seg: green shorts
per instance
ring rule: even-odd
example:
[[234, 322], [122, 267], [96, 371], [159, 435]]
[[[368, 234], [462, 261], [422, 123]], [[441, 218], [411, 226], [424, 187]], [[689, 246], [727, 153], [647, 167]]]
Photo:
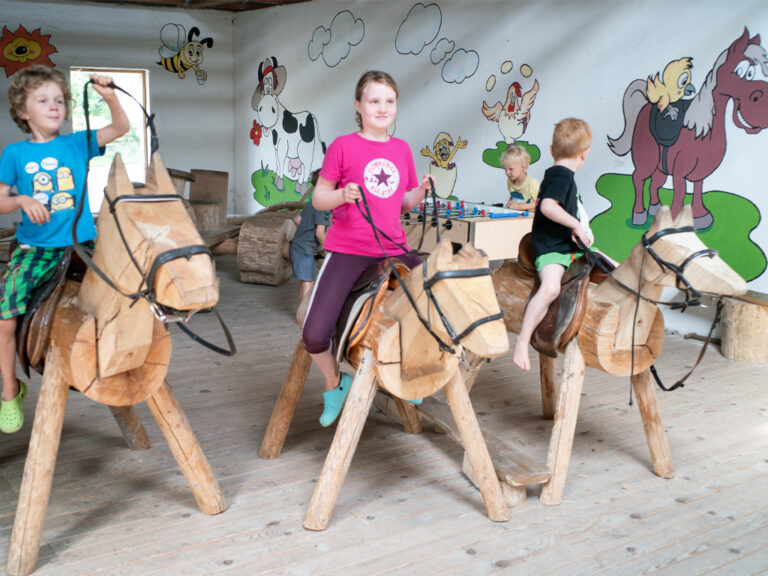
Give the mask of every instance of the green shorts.
[[14, 250], [0, 283], [0, 319], [7, 319], [25, 314], [30, 296], [36, 287], [49, 279], [53, 274], [66, 248], [44, 248], [25, 245], [20, 245]]
[[535, 265], [538, 272], [545, 266], [551, 264], [560, 264], [567, 270], [574, 261], [582, 256], [584, 252], [568, 253], [549, 252], [551, 253], [546, 253], [539, 256], [535, 259]]

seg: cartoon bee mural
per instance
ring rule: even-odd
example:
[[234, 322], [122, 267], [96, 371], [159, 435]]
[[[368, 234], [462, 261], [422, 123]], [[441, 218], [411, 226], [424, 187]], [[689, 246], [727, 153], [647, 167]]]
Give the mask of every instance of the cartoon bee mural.
[[167, 70], [177, 74], [180, 79], [184, 79], [187, 70], [192, 69], [199, 85], [203, 85], [207, 79], [207, 73], [200, 66], [204, 59], [202, 46], [213, 47], [213, 39], [209, 37], [197, 41], [192, 38], [200, 35], [200, 30], [196, 27], [192, 27], [187, 35], [183, 26], [179, 24], [169, 23], [163, 26], [160, 32], [160, 39], [163, 45], [159, 48], [160, 60], [156, 63]]

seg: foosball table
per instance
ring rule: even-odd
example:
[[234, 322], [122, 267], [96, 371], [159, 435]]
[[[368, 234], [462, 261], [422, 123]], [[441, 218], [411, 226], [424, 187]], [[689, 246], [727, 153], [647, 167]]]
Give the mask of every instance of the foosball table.
[[519, 241], [531, 228], [534, 214], [497, 206], [458, 200], [437, 199], [437, 211], [432, 200], [425, 201], [411, 211], [402, 215], [401, 221], [407, 236], [409, 246], [413, 249], [418, 247], [424, 234], [421, 251], [431, 252], [436, 243], [435, 228], [439, 227], [440, 238], [447, 237], [453, 242], [460, 245], [471, 243], [475, 248], [483, 250], [491, 260], [503, 260], [517, 257]]

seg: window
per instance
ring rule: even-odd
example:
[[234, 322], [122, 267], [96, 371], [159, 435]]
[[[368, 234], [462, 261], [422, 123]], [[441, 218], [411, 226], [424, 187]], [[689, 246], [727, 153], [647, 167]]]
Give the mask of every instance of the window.
[[[118, 90], [118, 97], [129, 118], [130, 126], [129, 132], [119, 139], [109, 144], [104, 156], [93, 158], [90, 163], [88, 186], [90, 209], [94, 214], [99, 211], [113, 158], [116, 153], [120, 153], [130, 178], [133, 182], [144, 182], [149, 153], [149, 141], [144, 114], [136, 102]], [[93, 73], [111, 76], [115, 84], [128, 92], [149, 111], [148, 78], [149, 70], [123, 69], [86, 68], [71, 67], [70, 72], [70, 84], [73, 98], [72, 107], [73, 131], [87, 129], [83, 107], [83, 87]], [[111, 122], [110, 110], [98, 94], [89, 85], [88, 92], [88, 100], [91, 130], [97, 130]]]

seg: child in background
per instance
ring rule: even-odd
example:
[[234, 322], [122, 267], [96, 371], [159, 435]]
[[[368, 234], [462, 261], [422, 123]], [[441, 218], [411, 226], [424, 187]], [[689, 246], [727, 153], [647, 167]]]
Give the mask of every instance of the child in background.
[[[21, 208], [22, 219], [16, 233], [17, 245], [0, 282], [0, 372], [2, 376], [2, 404], [0, 408], [0, 431], [11, 434], [22, 427], [24, 419], [23, 404], [27, 386], [16, 378], [15, 333], [18, 317], [25, 314], [29, 297], [35, 287], [51, 277], [66, 247], [72, 244], [72, 232], [77, 206], [84, 191], [89, 154], [86, 130], [61, 136], [60, 129], [69, 116], [71, 96], [65, 75], [55, 68], [38, 65], [23, 69], [14, 76], [8, 92], [11, 116], [22, 131], [31, 134], [31, 138], [6, 146], [0, 158], [0, 213], [9, 213]], [[109, 87], [112, 78], [92, 74], [95, 90], [106, 102], [111, 112], [112, 123], [90, 134], [93, 155], [103, 155], [106, 145], [126, 133], [129, 128], [129, 121], [113, 89]], [[97, 236], [91, 210], [85, 209], [78, 223], [77, 236], [79, 243], [91, 241]], [[17, 195], [10, 195], [13, 185], [17, 190]]]
[[506, 174], [510, 198], [506, 205], [507, 208], [523, 211], [534, 212], [540, 187], [540, 182], [535, 178], [527, 173], [531, 159], [529, 154], [525, 148], [516, 144], [510, 144], [501, 155], [501, 164]]
[[[325, 240], [327, 227], [331, 225], [331, 212], [327, 210], [318, 211], [313, 205], [311, 196], [299, 215], [294, 219], [297, 229], [289, 245], [289, 250], [293, 272], [299, 282], [298, 295], [300, 304], [311, 291], [314, 283], [315, 263], [315, 257], [323, 248]], [[312, 174], [311, 182], [313, 187], [317, 184], [318, 172]]]
[[529, 345], [533, 332], [544, 317], [550, 304], [559, 296], [562, 276], [574, 260], [582, 255], [577, 240], [590, 247], [592, 241], [592, 234], [587, 224], [580, 219], [584, 214], [574, 178], [576, 172], [584, 162], [590, 150], [592, 138], [591, 131], [587, 123], [580, 119], [566, 118], [555, 126], [551, 148], [554, 164], [546, 171], [541, 187], [532, 227], [532, 238], [535, 260], [541, 283], [537, 292], [530, 298], [525, 311], [520, 332], [517, 338], [513, 354], [513, 362], [522, 370], [530, 370]]
[[333, 223], [328, 232], [325, 244], [327, 254], [318, 276], [302, 332], [305, 347], [325, 378], [324, 409], [320, 421], [323, 426], [328, 426], [338, 417], [353, 378], [347, 374], [339, 375], [339, 369], [331, 350], [331, 339], [342, 307], [356, 280], [366, 269], [380, 261], [384, 256], [371, 228], [362, 215], [364, 193], [386, 254], [400, 257], [410, 268], [421, 262], [414, 254], [403, 255], [403, 249], [396, 244], [407, 247], [406, 237], [400, 222], [400, 214], [412, 210], [424, 197], [432, 177], [426, 174], [419, 183], [411, 149], [406, 142], [388, 134], [388, 128], [394, 123], [397, 111], [398, 87], [389, 74], [378, 71], [367, 71], [357, 82], [354, 104], [361, 131], [337, 138], [328, 148], [313, 197], [313, 204], [319, 210], [333, 210]]

